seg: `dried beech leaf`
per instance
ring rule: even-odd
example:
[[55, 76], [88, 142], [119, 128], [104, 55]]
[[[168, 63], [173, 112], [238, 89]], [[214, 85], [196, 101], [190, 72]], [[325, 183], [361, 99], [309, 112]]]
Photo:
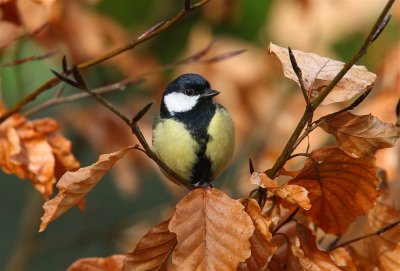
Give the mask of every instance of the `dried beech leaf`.
[[[345, 63], [324, 57], [311, 53], [306, 53], [297, 50], [293, 50], [296, 61], [302, 72], [303, 80], [305, 88], [311, 93], [311, 99], [314, 100], [320, 93], [333, 79], [343, 67]], [[373, 86], [376, 76], [374, 73], [370, 72], [363, 66], [354, 65], [338, 83], [320, 105], [325, 105], [337, 102], [343, 102], [349, 100], [356, 95], [361, 93], [372, 86]], [[298, 79], [292, 67], [287, 48], [280, 47], [270, 42], [269, 49], [269, 53], [277, 56], [282, 65], [284, 73], [286, 77], [295, 81], [299, 84]]]
[[336, 263], [336, 265], [343, 270], [350, 271], [356, 271], [360, 270], [367, 271], [379, 271], [377, 267], [372, 264], [366, 259], [359, 255], [356, 250], [349, 246], [345, 247], [340, 247], [330, 252], [332, 260]]
[[195, 270], [235, 270], [240, 262], [242, 262], [250, 256], [250, 244], [249, 239], [252, 235], [254, 229], [252, 221], [248, 215], [243, 211], [244, 207], [239, 202], [232, 199], [220, 191], [214, 188], [207, 189], [202, 188], [192, 191], [187, 195], [177, 204], [175, 213], [170, 222], [169, 229], [177, 235], [178, 244], [175, 249], [172, 256], [172, 263], [177, 270], [182, 270], [186, 271]]
[[83, 258], [78, 260], [71, 265], [67, 270], [68, 271], [122, 271], [123, 269], [123, 264], [125, 257], [125, 255], [112, 255], [112, 256], [104, 258], [99, 258], [95, 257], [91, 258]]
[[177, 244], [176, 235], [169, 231], [168, 227], [170, 220], [167, 220], [156, 226], [145, 235], [141, 239], [134, 250], [129, 252], [126, 257], [124, 265], [124, 271], [157, 271], [166, 270], [166, 266], [169, 256], [176, 245]]
[[375, 175], [376, 169], [374, 165], [374, 158], [370, 157], [358, 158], [354, 158], [348, 155], [340, 149], [336, 147], [323, 147], [312, 152], [304, 167], [297, 176], [289, 181], [289, 184], [299, 185], [305, 187], [309, 192], [309, 197], [312, 206], [310, 210], [304, 212], [305, 215], [310, 217], [317, 226], [327, 233], [332, 233], [338, 235], [343, 234], [347, 229], [349, 225], [355, 218], [368, 212], [378, 194], [376, 189], [377, 179]]
[[85, 198], [89, 192], [93, 189], [103, 176], [111, 169], [115, 162], [122, 158], [126, 152], [134, 148], [134, 146], [129, 146], [109, 154], [102, 154], [97, 162], [89, 166], [85, 167], [73, 172], [66, 172], [57, 183], [58, 193], [54, 198], [48, 201], [43, 205], [44, 213], [41, 218], [42, 222], [39, 229], [39, 233], [45, 230], [48, 224], [57, 218]]
[[277, 196], [293, 204], [297, 204], [305, 210], [309, 210], [311, 207], [310, 201], [308, 197], [308, 191], [303, 187], [299, 185], [295, 185], [289, 184], [290, 185], [279, 186], [276, 181], [272, 180], [264, 173], [257, 172], [253, 172], [251, 178], [251, 182], [260, 186], [267, 189], [272, 193]]
[[323, 270], [338, 271], [342, 270], [333, 262], [329, 254], [329, 253], [319, 250], [316, 245], [316, 239], [310, 230], [306, 228], [301, 224], [297, 224], [297, 236], [293, 242], [290, 247], [292, 254], [295, 258], [290, 261], [296, 262], [298, 263], [294, 264], [292, 262], [292, 266], [296, 265], [296, 267], [291, 269], [296, 270], [319, 271]]
[[262, 215], [260, 207], [255, 199], [251, 199], [245, 202], [245, 210], [252, 220], [255, 228], [253, 234], [250, 238], [251, 254], [250, 258], [246, 259], [247, 269], [245, 270], [254, 271], [263, 270], [268, 264], [277, 248], [276, 245], [271, 242], [272, 234], [270, 230], [271, 220], [269, 220]]
[[[378, 266], [379, 270], [387, 271], [392, 270], [400, 270], [400, 225], [398, 225], [381, 234], [364, 240], [367, 248], [367, 254], [370, 261]], [[400, 212], [393, 206], [396, 200], [392, 195], [391, 197], [385, 187], [381, 192], [380, 197], [376, 200], [374, 208], [369, 212], [368, 216], [369, 232], [374, 232], [394, 222], [400, 221]]]
[[[68, 170], [74, 170], [79, 168], [79, 163], [72, 154], [71, 145], [70, 141], [63, 137], [59, 130], [59, 125], [55, 120], [48, 118], [33, 121], [29, 121], [18, 114], [14, 114], [4, 122], [0, 124], [0, 167], [7, 173], [14, 174], [23, 179], [29, 179], [33, 185], [46, 199], [52, 194], [54, 185], [56, 178], [60, 176]], [[0, 115], [6, 109], [0, 104]]]
[[349, 112], [344, 112], [340, 114], [324, 121], [323, 125], [321, 127], [327, 132], [334, 135], [339, 143], [340, 147], [348, 154], [355, 157], [359, 157], [373, 155], [379, 149], [393, 147], [400, 134], [400, 128], [392, 124], [382, 122], [377, 118], [371, 115], [367, 115], [357, 116]]

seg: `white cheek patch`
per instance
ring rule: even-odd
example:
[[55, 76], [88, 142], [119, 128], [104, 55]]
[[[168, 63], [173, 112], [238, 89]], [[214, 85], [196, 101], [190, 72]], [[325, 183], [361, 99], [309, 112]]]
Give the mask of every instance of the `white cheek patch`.
[[195, 96], [189, 96], [182, 93], [170, 93], [164, 97], [164, 102], [167, 109], [173, 116], [174, 113], [185, 112], [191, 110], [197, 103], [198, 99], [200, 96], [199, 95]]

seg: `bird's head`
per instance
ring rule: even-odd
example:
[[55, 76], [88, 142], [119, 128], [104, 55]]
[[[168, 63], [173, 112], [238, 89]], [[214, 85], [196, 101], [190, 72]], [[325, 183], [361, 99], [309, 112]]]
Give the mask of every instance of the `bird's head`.
[[172, 115], [176, 113], [180, 113], [190, 111], [197, 107], [198, 105], [208, 101], [208, 102], [212, 102], [212, 98], [221, 92], [211, 89], [208, 81], [203, 77], [197, 74], [183, 74], [175, 79], [168, 85], [163, 97], [163, 102], [166, 110]]

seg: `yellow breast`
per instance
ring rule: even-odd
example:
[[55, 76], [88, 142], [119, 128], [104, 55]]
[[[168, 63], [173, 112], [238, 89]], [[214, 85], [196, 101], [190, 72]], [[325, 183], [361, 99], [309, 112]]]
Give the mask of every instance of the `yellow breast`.
[[162, 120], [153, 128], [153, 151], [158, 155], [161, 160], [183, 178], [189, 180], [191, 175], [191, 170], [197, 158], [196, 153], [200, 147], [197, 143], [191, 136], [182, 123], [176, 121], [171, 119], [165, 119], [167, 120]]
[[234, 130], [234, 126], [231, 118], [228, 112], [222, 107], [218, 107], [218, 108], [208, 127], [208, 134], [211, 136], [207, 145], [206, 154], [212, 163], [212, 169], [214, 177], [218, 176], [221, 172], [226, 166], [231, 159], [233, 154], [234, 148], [235, 135]]

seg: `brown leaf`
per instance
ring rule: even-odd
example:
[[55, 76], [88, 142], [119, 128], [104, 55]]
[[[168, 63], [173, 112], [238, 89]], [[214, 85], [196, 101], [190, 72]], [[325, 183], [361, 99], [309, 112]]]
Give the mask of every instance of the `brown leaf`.
[[66, 172], [57, 183], [58, 193], [54, 198], [48, 201], [43, 205], [44, 213], [41, 218], [42, 222], [39, 229], [39, 233], [45, 230], [48, 224], [57, 218], [85, 198], [89, 192], [93, 189], [104, 175], [111, 169], [114, 164], [125, 155], [125, 153], [134, 148], [136, 146], [129, 146], [109, 154], [102, 154], [97, 162], [89, 166], [85, 167], [73, 172]]
[[78, 260], [71, 265], [67, 270], [68, 271], [122, 271], [123, 269], [123, 264], [125, 257], [125, 255], [120, 255], [116, 254], [105, 258], [99, 258], [95, 257], [89, 258], [83, 258]]
[[166, 264], [171, 253], [177, 243], [176, 235], [169, 231], [168, 227], [170, 220], [167, 220], [154, 227], [145, 235], [141, 239], [134, 250], [129, 252], [126, 257], [124, 265], [124, 271], [150, 271], [166, 270]]
[[[29, 179], [37, 190], [46, 198], [50, 197], [56, 179], [68, 170], [74, 170], [79, 167], [79, 163], [72, 154], [71, 145], [70, 141], [63, 137], [59, 130], [59, 125], [55, 120], [48, 118], [33, 121], [29, 121], [18, 114], [15, 114], [0, 125], [0, 167], [7, 173], [15, 174], [22, 179]], [[6, 109], [0, 105], [0, 113]]]
[[356, 250], [355, 250], [351, 247], [341, 247], [334, 250], [330, 253], [332, 259], [336, 264], [339, 267], [343, 270], [350, 271], [356, 271], [360, 270], [367, 271], [378, 271], [377, 267], [372, 264], [366, 259], [359, 255]]
[[310, 201], [308, 197], [308, 191], [304, 187], [297, 185], [290, 185], [292, 184], [287, 185], [279, 186], [276, 181], [269, 179], [266, 173], [254, 172], [251, 177], [251, 182], [260, 186], [268, 189], [268, 191], [293, 204], [297, 204], [305, 210], [309, 210], [311, 207]]
[[246, 259], [247, 269], [245, 270], [254, 271], [263, 270], [267, 265], [271, 259], [274, 253], [277, 248], [276, 245], [271, 242], [272, 234], [270, 230], [271, 220], [269, 220], [262, 215], [260, 207], [255, 199], [251, 199], [244, 202], [245, 206], [245, 210], [252, 220], [255, 228], [253, 234], [250, 238], [251, 254], [250, 258]]
[[400, 135], [400, 128], [392, 124], [382, 122], [377, 118], [371, 115], [367, 115], [357, 116], [349, 112], [344, 112], [336, 116], [326, 119], [321, 126], [325, 131], [335, 136], [341, 148], [349, 155], [356, 157], [358, 157], [374, 155], [378, 149], [387, 148], [394, 146], [395, 142]]
[[241, 204], [215, 188], [206, 189], [201, 188], [192, 191], [187, 195], [177, 204], [175, 213], [170, 222], [169, 229], [177, 235], [178, 244], [173, 253], [172, 258], [173, 265], [179, 270], [235, 270], [240, 262], [242, 262], [250, 256], [250, 245], [249, 238], [252, 236], [254, 228], [250, 217], [245, 213]]
[[[311, 92], [311, 99], [314, 100], [320, 93], [333, 79], [343, 67], [345, 63], [324, 57], [311, 53], [306, 53], [297, 50], [293, 50], [296, 61], [302, 72], [302, 74], [304, 85], [307, 91]], [[321, 105], [325, 105], [337, 102], [343, 102], [349, 100], [356, 95], [363, 92], [374, 84], [376, 77], [374, 73], [370, 72], [363, 66], [354, 65], [339, 82], [333, 89], [329, 95], [325, 98]], [[292, 68], [287, 48], [280, 47], [270, 42], [269, 49], [269, 53], [277, 56], [283, 67], [284, 74], [286, 77], [295, 81], [299, 84], [298, 79]]]
[[297, 270], [318, 271], [323, 270], [338, 271], [342, 270], [337, 267], [337, 266], [330, 257], [329, 253], [319, 250], [316, 245], [316, 239], [310, 230], [306, 228], [301, 224], [297, 224], [297, 233], [298, 235], [292, 243], [290, 247], [292, 254], [295, 258], [291, 261], [293, 261], [292, 265], [297, 267], [288, 270]]
[[317, 226], [327, 233], [332, 233], [338, 235], [343, 234], [347, 229], [350, 223], [357, 217], [365, 213], [372, 207], [374, 199], [378, 196], [376, 188], [377, 180], [375, 173], [374, 158], [369, 157], [359, 158], [354, 158], [348, 155], [340, 149], [336, 147], [323, 147], [312, 152], [304, 167], [297, 176], [289, 181], [289, 184], [293, 184], [305, 187], [309, 192], [309, 196], [312, 206], [310, 210], [304, 212], [305, 215], [310, 217]]
[[[367, 256], [370, 261], [378, 266], [379, 270], [387, 271], [392, 270], [400, 270], [400, 226], [398, 225], [379, 235], [368, 238], [364, 241], [367, 248]], [[396, 198], [390, 195], [385, 187], [381, 192], [380, 197], [376, 200], [374, 208], [369, 212], [368, 217], [369, 231], [374, 232], [390, 224], [400, 220], [400, 213], [394, 206]]]

